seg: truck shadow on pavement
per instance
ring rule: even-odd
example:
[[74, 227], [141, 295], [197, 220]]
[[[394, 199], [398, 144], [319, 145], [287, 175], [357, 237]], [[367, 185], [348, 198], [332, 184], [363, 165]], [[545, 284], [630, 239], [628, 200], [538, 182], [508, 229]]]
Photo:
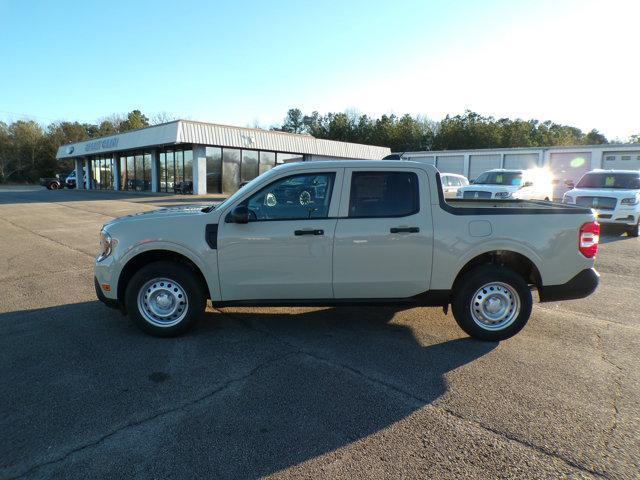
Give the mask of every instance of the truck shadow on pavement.
[[[307, 309], [247, 309], [210, 310], [195, 330], [179, 338], [159, 339], [140, 333], [127, 318], [95, 301], [0, 315], [0, 367], [3, 379], [0, 427], [5, 439], [0, 448], [0, 477], [28, 475], [73, 478], [118, 476], [161, 477], [255, 478], [271, 474], [344, 447], [395, 424], [440, 397], [447, 391], [446, 374], [491, 352], [498, 345], [464, 338], [441, 341], [422, 330], [418, 334], [390, 307]], [[418, 312], [426, 323], [442, 317], [432, 309]]]

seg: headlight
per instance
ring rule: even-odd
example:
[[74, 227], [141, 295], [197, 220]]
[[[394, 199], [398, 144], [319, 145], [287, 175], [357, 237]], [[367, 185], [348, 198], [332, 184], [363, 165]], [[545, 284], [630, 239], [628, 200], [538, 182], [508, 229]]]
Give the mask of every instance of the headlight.
[[575, 202], [574, 198], [570, 196], [566, 196], [566, 194], [563, 198], [563, 203], [570, 204], [574, 204]]
[[500, 198], [504, 199], [509, 198], [513, 195], [509, 192], [496, 192], [495, 194], [495, 198]]
[[100, 252], [98, 257], [98, 261], [102, 261], [110, 255], [117, 244], [117, 240], [113, 239], [107, 232], [101, 231], [99, 235], [100, 247]]
[[638, 198], [636, 197], [630, 197], [628, 198], [623, 198], [620, 203], [622, 204], [620, 205], [635, 205], [639, 203]]

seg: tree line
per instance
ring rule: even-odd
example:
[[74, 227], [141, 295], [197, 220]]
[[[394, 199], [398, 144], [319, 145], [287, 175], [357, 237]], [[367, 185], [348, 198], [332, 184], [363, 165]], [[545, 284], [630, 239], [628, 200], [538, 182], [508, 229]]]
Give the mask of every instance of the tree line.
[[[320, 115], [317, 111], [307, 115], [298, 108], [289, 109], [282, 125], [272, 126], [271, 130], [308, 134], [317, 138], [389, 147], [394, 152], [433, 150], [448, 150], [482, 148], [540, 147], [596, 144], [608, 143], [607, 138], [595, 129], [585, 133], [578, 128], [549, 121], [496, 118], [468, 111], [461, 115], [447, 116], [439, 122], [430, 120], [426, 117], [406, 115], [386, 115], [376, 118], [350, 111]], [[0, 182], [35, 182], [41, 177], [52, 176], [56, 173], [69, 171], [73, 168], [70, 161], [57, 162], [55, 156], [60, 145], [111, 135], [170, 121], [176, 119], [168, 114], [159, 114], [150, 119], [139, 110], [134, 110], [125, 115], [112, 115], [94, 124], [64, 121], [43, 126], [32, 120], [20, 120], [10, 123], [0, 122]], [[630, 137], [629, 142], [640, 142], [640, 134]]]
[[[306, 133], [318, 138], [384, 146], [388, 147], [395, 152], [431, 150], [446, 150], [486, 148], [533, 147], [601, 144], [608, 143], [607, 137], [594, 129], [585, 134], [578, 128], [549, 121], [513, 119], [484, 116], [468, 110], [463, 115], [447, 116], [439, 122], [432, 121], [425, 117], [406, 115], [383, 115], [377, 119], [351, 111], [321, 115], [317, 111], [305, 116], [299, 108], [289, 110], [283, 124], [275, 129], [288, 132]], [[630, 141], [637, 140], [637, 136], [633, 136]]]
[[170, 119], [166, 114], [159, 114], [151, 120], [139, 110], [134, 110], [125, 115], [112, 115], [94, 124], [64, 121], [52, 123], [44, 127], [33, 120], [20, 120], [9, 123], [0, 121], [0, 182], [36, 182], [41, 177], [48, 177], [60, 172], [69, 172], [73, 167], [71, 161], [56, 162], [56, 154], [60, 145], [111, 135], [141, 128], [157, 123], [162, 123]]

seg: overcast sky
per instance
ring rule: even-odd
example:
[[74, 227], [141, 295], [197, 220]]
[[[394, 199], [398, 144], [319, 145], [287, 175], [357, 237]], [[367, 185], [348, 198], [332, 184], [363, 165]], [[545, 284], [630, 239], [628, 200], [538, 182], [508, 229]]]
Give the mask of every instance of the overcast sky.
[[435, 120], [469, 109], [498, 117], [547, 119], [578, 126], [585, 131], [596, 128], [612, 139], [626, 140], [632, 134], [640, 133], [640, 0], [539, 0], [534, 2], [510, 0], [458, 1], [242, 1], [48, 1], [0, 0], [0, 120], [31, 118], [46, 123], [56, 120], [94, 121], [113, 113], [122, 113], [138, 108], [148, 115], [164, 111], [179, 117], [229, 124], [267, 126], [281, 122], [288, 108], [325, 112], [352, 109], [375, 116], [385, 113], [420, 114]]

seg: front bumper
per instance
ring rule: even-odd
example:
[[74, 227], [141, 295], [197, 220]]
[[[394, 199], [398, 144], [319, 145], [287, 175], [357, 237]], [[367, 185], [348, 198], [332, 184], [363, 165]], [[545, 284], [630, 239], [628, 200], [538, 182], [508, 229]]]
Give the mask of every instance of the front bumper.
[[100, 301], [110, 308], [121, 309], [121, 305], [119, 303], [117, 299], [107, 298], [104, 294], [101, 288], [97, 277], [94, 277], [94, 285], [97, 297]]
[[640, 213], [631, 209], [618, 208], [614, 210], [593, 210], [598, 222], [602, 224], [621, 225], [631, 226], [637, 224], [640, 216]]
[[546, 302], [576, 299], [587, 297], [595, 291], [599, 283], [600, 274], [593, 268], [583, 270], [566, 283], [558, 285], [543, 286], [539, 288], [539, 296], [541, 302]]

